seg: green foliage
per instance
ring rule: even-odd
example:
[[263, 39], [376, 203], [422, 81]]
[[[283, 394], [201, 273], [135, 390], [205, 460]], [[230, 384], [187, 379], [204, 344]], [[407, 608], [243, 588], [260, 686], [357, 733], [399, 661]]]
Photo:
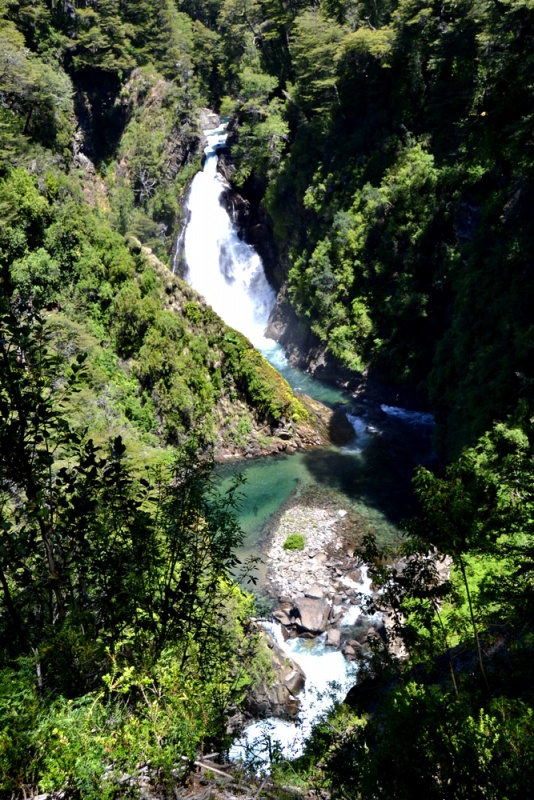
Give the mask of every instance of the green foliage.
[[[0, 501], [3, 515], [0, 536], [0, 586], [3, 610], [0, 627], [0, 780], [1, 792], [17, 793], [29, 785], [43, 791], [66, 790], [87, 798], [114, 796], [125, 771], [134, 774], [141, 763], [150, 763], [152, 780], [172, 782], [207, 739], [225, 741], [223, 711], [243, 698], [243, 690], [260, 676], [254, 662], [260, 647], [257, 637], [245, 635], [253, 600], [229, 580], [237, 562], [234, 552], [242, 537], [235, 518], [239, 480], [222, 496], [212, 478], [213, 459], [191, 437], [170, 463], [138, 476], [130, 465], [126, 447], [118, 436], [106, 452], [74, 429], [66, 416], [71, 393], [80, 391], [87, 376], [86, 356], [79, 352], [61, 377], [62, 357], [50, 347], [50, 333], [29, 306], [2, 298], [0, 380]], [[113, 374], [114, 360], [101, 358], [101, 370]], [[55, 344], [61, 342], [61, 324], [55, 323]]]
[[26, 258], [15, 260], [12, 265], [11, 274], [14, 285], [21, 295], [27, 298], [33, 296], [40, 307], [50, 304], [56, 296], [57, 292], [61, 285], [59, 265], [44, 248], [40, 248], [30, 253]]
[[293, 533], [288, 535], [283, 545], [284, 550], [297, 551], [302, 551], [305, 546], [305, 537], [301, 534], [297, 533]]
[[293, 394], [288, 384], [273, 367], [272, 368], [241, 334], [231, 331], [225, 335], [221, 347], [227, 363], [227, 369], [235, 376], [238, 386], [249, 399], [258, 412], [273, 421], [286, 417], [295, 421], [306, 420], [308, 415], [305, 409]]
[[[6, 223], [0, 234], [0, 259], [9, 272], [10, 291], [41, 308], [64, 311], [60, 319], [50, 321], [56, 343], [68, 361], [75, 352], [88, 348], [95, 354], [77, 400], [69, 400], [70, 412], [80, 427], [89, 426], [96, 440], [104, 442], [109, 434], [120, 435], [132, 445], [134, 428], [145, 446], [155, 444], [146, 434], [158, 433], [165, 442], [179, 443], [192, 428], [208, 443], [216, 442], [219, 406], [229, 396], [241, 396], [256, 408], [257, 420], [305, 419], [307, 415], [286, 384], [242, 338], [231, 344], [224, 337], [228, 333], [221, 321], [199, 302], [149, 251], [142, 251], [138, 242], [129, 236], [130, 249], [101, 213], [87, 208], [77, 191], [77, 184], [57, 177], [55, 172], [46, 173], [44, 187], [23, 168], [12, 170], [0, 183], [0, 200]], [[237, 418], [233, 437], [237, 446], [245, 444], [252, 430], [250, 410], [244, 408]], [[103, 372], [103, 347], [111, 350]], [[131, 363], [120, 365], [116, 356]], [[170, 301], [174, 310], [166, 310]], [[80, 337], [78, 325], [85, 331]]]
[[[532, 726], [531, 663], [533, 592], [531, 405], [532, 298], [532, 8], [528, 1], [499, 4], [325, 0], [319, 4], [270, 0], [43, 2], [4, 0], [0, 5], [0, 266], [7, 305], [2, 309], [0, 570], [2, 658], [0, 714], [0, 770], [3, 794], [64, 790], [86, 797], [113, 797], [125, 791], [120, 779], [148, 759], [165, 783], [209, 736], [224, 738], [222, 716], [264, 669], [255, 643], [244, 641], [250, 602], [227, 581], [238, 536], [231, 514], [237, 496], [218, 497], [210, 478], [209, 446], [225, 420], [229, 446], [245, 444], [256, 423], [285, 424], [308, 416], [287, 386], [240, 334], [230, 331], [133, 237], [170, 262], [186, 185], [198, 163], [196, 108], [209, 102], [233, 115], [235, 178], [258, 199], [265, 189], [289, 283], [289, 297], [300, 318], [343, 366], [429, 398], [436, 412], [438, 453], [458, 460], [436, 474], [421, 468], [414, 479], [421, 515], [408, 524], [401, 569], [393, 569], [370, 544], [375, 576], [393, 610], [391, 631], [408, 654], [404, 667], [376, 646], [369, 665], [380, 689], [316, 735], [332, 797], [529, 797]], [[172, 457], [157, 450], [158, 442], [183, 443], [194, 429], [199, 445]], [[454, 559], [449, 582], [440, 579], [434, 545]], [[33, 316], [35, 307], [48, 311], [44, 325]], [[75, 138], [74, 97], [80, 125]]]
[[[414, 360], [424, 361], [425, 328], [436, 323], [429, 320], [428, 302], [433, 276], [429, 274], [426, 238], [440, 212], [437, 195], [438, 174], [432, 157], [420, 143], [401, 149], [393, 166], [387, 170], [378, 188], [366, 183], [355, 195], [350, 210], [338, 211], [325, 238], [319, 241], [310, 253], [299, 257], [289, 274], [293, 299], [298, 309], [311, 317], [312, 330], [327, 343], [331, 352], [350, 368], [361, 371], [370, 359], [384, 366], [391, 362], [390, 371], [397, 375], [410, 367]], [[304, 196], [304, 204], [311, 212], [318, 213], [330, 198], [333, 190], [333, 175], [324, 178], [319, 172]], [[396, 352], [398, 338], [404, 338], [412, 348], [417, 340], [423, 340], [418, 352]], [[425, 251], [425, 259], [419, 252], [420, 245]]]
[[[432, 797], [524, 797], [532, 791], [530, 772], [519, 766], [532, 760], [532, 682], [530, 676], [532, 633], [532, 468], [530, 436], [515, 427], [498, 424], [456, 463], [449, 467], [442, 478], [420, 468], [414, 482], [421, 505], [421, 515], [407, 523], [401, 562], [395, 567], [370, 539], [365, 552], [374, 582], [382, 587], [378, 602], [390, 611], [389, 639], [403, 643], [405, 659], [396, 661], [378, 641], [360, 684], [348, 697], [353, 716], [337, 727], [335, 721], [318, 745], [320, 758], [328, 750], [327, 781], [334, 797], [415, 797], [424, 791]], [[444, 581], [438, 570], [442, 557], [434, 544], [454, 559], [450, 580]]]
[[[181, 651], [169, 647], [151, 670], [123, 665], [117, 656], [111, 656], [109, 667], [98, 690], [75, 699], [56, 698], [43, 701], [36, 691], [29, 660], [22, 662], [23, 669], [17, 671], [6, 669], [0, 673], [0, 717], [4, 732], [0, 741], [0, 785], [3, 791], [18, 792], [23, 784], [32, 785], [42, 791], [68, 790], [87, 800], [115, 796], [124, 790], [124, 774], [132, 775], [132, 785], [142, 781], [142, 768], [150, 763], [150, 782], [163, 788], [170, 786], [187, 773], [189, 760], [193, 761], [204, 741], [220, 730], [221, 706], [239, 696], [240, 677], [221, 668], [209, 678], [201, 679], [202, 663], [199, 652], [192, 653], [187, 666], [181, 665]], [[239, 636], [233, 640], [243, 658], [249, 658], [253, 648], [244, 644], [243, 633], [241, 629]]]
[[343, 29], [335, 23], [324, 18], [318, 9], [304, 11], [296, 20], [293, 30], [293, 62], [296, 78], [296, 101], [306, 113], [325, 114], [334, 108], [338, 102], [335, 67], [333, 56], [343, 35]]
[[[59, 65], [49, 63], [29, 51], [24, 45], [24, 37], [11, 21], [0, 18], [0, 95], [5, 113], [4, 122], [11, 134], [12, 154], [17, 153], [27, 137], [63, 155], [68, 156], [74, 132], [73, 86], [70, 79]], [[9, 150], [4, 153], [3, 159], [9, 154]]]
[[[240, 76], [236, 71], [235, 94], [247, 86], [251, 101], [243, 96], [236, 151], [238, 177], [269, 178], [266, 196], [287, 273], [292, 304], [301, 319], [343, 365], [360, 372], [370, 368], [379, 380], [402, 385], [430, 399], [438, 411], [438, 447], [447, 456], [456, 456], [497, 420], [516, 412], [518, 395], [530, 397], [526, 349], [530, 340], [528, 255], [531, 251], [532, 155], [526, 132], [532, 112], [525, 103], [529, 58], [531, 33], [527, 6], [491, 8], [484, 4], [439, 7], [432, 3], [366, 3], [349, 0], [296, 9], [283, 22], [289, 41], [289, 70], [285, 56], [267, 66], [261, 46], [253, 55], [245, 29], [256, 34], [274, 18], [250, 3], [241, 19], [241, 52], [245, 60]], [[261, 107], [256, 95], [261, 86], [267, 101], [284, 97], [282, 120], [290, 126], [277, 162], [257, 157], [249, 127], [260, 134]], [[222, 17], [228, 25], [231, 5], [235, 33], [240, 5], [227, 3]], [[245, 109], [248, 101], [259, 116], [248, 120]]]
[[132, 232], [155, 251], [159, 257], [168, 260], [174, 246], [177, 222], [181, 221], [178, 201], [184, 190], [188, 172], [181, 171], [189, 165], [198, 146], [196, 127], [191, 118], [191, 99], [188, 94], [189, 88], [175, 80], [169, 80], [150, 65], [134, 70], [121, 92], [122, 101], [128, 105], [131, 115], [123, 133], [117, 155], [119, 165], [108, 168], [107, 181], [113, 204], [113, 218], [122, 233]]
[[389, 692], [371, 719], [353, 722], [339, 743], [335, 743], [330, 752], [328, 771], [339, 776], [333, 788], [333, 796], [337, 798], [361, 797], [416, 798], [423, 790], [429, 798], [457, 797], [520, 798], [532, 790], [530, 774], [522, 769], [521, 764], [532, 759], [532, 712], [525, 704], [502, 698], [491, 703], [487, 709], [472, 710], [468, 697], [455, 697], [440, 691], [439, 687], [430, 687], [411, 681]]

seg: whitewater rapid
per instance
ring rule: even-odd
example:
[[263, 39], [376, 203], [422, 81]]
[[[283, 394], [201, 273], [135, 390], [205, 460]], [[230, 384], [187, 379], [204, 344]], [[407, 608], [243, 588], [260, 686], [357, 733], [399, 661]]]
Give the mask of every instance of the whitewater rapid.
[[326, 634], [312, 640], [296, 638], [285, 641], [279, 623], [263, 623], [263, 625], [282, 650], [302, 668], [306, 676], [305, 688], [299, 694], [300, 710], [295, 722], [272, 717], [252, 723], [232, 746], [229, 755], [233, 761], [247, 761], [259, 772], [264, 771], [273, 758], [282, 757], [290, 760], [301, 755], [314, 725], [330, 711], [337, 702], [342, 702], [355, 681], [356, 663], [346, 661], [341, 651], [325, 646]]

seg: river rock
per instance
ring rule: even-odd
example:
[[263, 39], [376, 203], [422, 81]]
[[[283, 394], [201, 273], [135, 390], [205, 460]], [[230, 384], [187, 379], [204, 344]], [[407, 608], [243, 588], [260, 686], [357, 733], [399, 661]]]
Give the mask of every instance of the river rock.
[[366, 637], [366, 642], [370, 643], [371, 642], [378, 642], [381, 638], [379, 631], [374, 628], [375, 627], [371, 627], [367, 630]]
[[362, 581], [362, 574], [360, 569], [355, 569], [347, 573], [346, 577], [350, 580], [359, 585]]
[[334, 628], [328, 629], [325, 645], [329, 647], [333, 647], [338, 648], [340, 645], [341, 638], [341, 634], [339, 630]]
[[344, 409], [336, 409], [333, 414], [330, 421], [330, 438], [332, 443], [341, 446], [346, 445], [354, 441], [355, 437], [354, 429], [347, 417]]
[[343, 608], [339, 607], [332, 606], [329, 616], [329, 625], [335, 625], [341, 620], [345, 613]]
[[273, 716], [284, 718], [294, 716], [300, 710], [300, 703], [296, 696], [304, 687], [306, 678], [305, 674], [299, 665], [285, 654], [281, 648], [261, 628], [261, 633], [271, 654], [271, 665], [274, 676], [274, 681], [264, 681], [249, 694], [245, 702], [246, 710], [258, 719]]
[[298, 613], [298, 618], [296, 621], [300, 629], [313, 633], [321, 633], [325, 631], [328, 623], [328, 619], [330, 611], [330, 605], [327, 600], [306, 597], [295, 601], [295, 608]]
[[284, 683], [287, 689], [295, 696], [304, 688], [306, 678], [304, 672], [298, 666], [298, 669], [293, 669], [285, 674], [284, 679]]
[[315, 582], [305, 593], [306, 598], [319, 599], [324, 599], [324, 593], [320, 586]]
[[278, 609], [273, 612], [273, 617], [284, 626], [289, 626], [294, 622], [285, 611], [281, 609]]
[[352, 661], [356, 660], [356, 653], [355, 649], [350, 646], [345, 646], [342, 650], [343, 655], [347, 661]]

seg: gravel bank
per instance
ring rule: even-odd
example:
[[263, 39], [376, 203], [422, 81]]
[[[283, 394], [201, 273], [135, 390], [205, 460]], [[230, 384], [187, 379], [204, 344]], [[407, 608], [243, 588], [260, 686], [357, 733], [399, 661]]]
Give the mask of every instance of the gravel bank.
[[[321, 507], [296, 505], [284, 511], [272, 535], [267, 551], [267, 580], [270, 593], [277, 597], [286, 596], [293, 598], [305, 595], [312, 586], [319, 587], [325, 597], [331, 598], [340, 592], [353, 594], [358, 587], [357, 575], [357, 562], [353, 555], [353, 547], [347, 543], [343, 534], [343, 525], [347, 512], [343, 509], [326, 509]], [[299, 551], [284, 550], [284, 544], [288, 536], [294, 533], [302, 534], [305, 539], [304, 549]], [[354, 573], [349, 577], [347, 573]]]

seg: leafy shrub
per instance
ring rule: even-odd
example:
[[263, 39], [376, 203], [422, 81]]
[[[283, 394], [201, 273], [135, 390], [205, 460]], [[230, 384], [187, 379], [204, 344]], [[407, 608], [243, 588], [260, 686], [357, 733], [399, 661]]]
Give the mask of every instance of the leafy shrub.
[[286, 539], [283, 546], [285, 550], [296, 551], [302, 551], [305, 546], [305, 538], [302, 534], [298, 533], [291, 533]]

